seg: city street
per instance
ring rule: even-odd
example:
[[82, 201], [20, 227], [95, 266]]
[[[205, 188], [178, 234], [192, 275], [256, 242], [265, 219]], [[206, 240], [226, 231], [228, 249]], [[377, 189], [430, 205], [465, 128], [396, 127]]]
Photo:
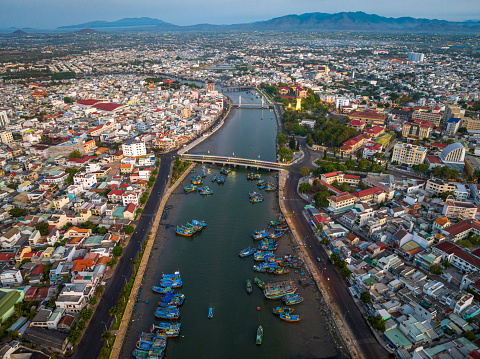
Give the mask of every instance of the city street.
[[153, 219], [157, 211], [167, 184], [171, 165], [174, 154], [166, 154], [161, 157], [161, 161], [156, 181], [154, 185], [150, 196], [142, 212], [136, 228], [124, 250], [123, 254], [116, 266], [113, 276], [107, 281], [104, 293], [100, 302], [80, 342], [73, 355], [73, 358], [83, 359], [86, 358], [98, 358], [103, 344], [100, 337], [105, 330], [105, 325], [100, 324], [104, 322], [109, 329], [112, 325], [113, 317], [109, 315], [110, 308], [116, 306], [118, 301], [120, 292], [125, 284], [125, 280], [129, 280], [132, 273], [132, 266], [129, 262], [138, 258], [138, 254], [141, 247], [141, 243], [146, 240], [152, 224]]
[[354, 336], [354, 339], [357, 345], [362, 351], [365, 358], [385, 358], [389, 356], [388, 352], [378, 343], [370, 328], [363, 317], [349, 291], [346, 283], [329, 260], [328, 256], [322, 246], [317, 239], [313, 231], [302, 214], [303, 208], [308, 203], [297, 194], [297, 185], [301, 175], [298, 170], [303, 166], [309, 166], [311, 162], [311, 154], [303, 142], [300, 147], [305, 152], [305, 156], [301, 161], [291, 168], [287, 179], [285, 191], [285, 204], [288, 211], [294, 215], [295, 228], [303, 239], [313, 261], [317, 262], [316, 258], [320, 258], [321, 262], [317, 269], [332, 298], [338, 306], [340, 313], [344, 318]]

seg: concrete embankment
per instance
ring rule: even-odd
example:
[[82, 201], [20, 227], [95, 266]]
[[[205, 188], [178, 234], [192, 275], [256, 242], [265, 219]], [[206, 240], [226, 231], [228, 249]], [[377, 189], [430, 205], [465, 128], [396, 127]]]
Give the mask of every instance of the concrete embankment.
[[152, 235], [149, 235], [147, 243], [133, 286], [119, 329], [116, 335], [116, 339], [109, 359], [116, 359], [120, 357], [121, 351], [133, 311], [133, 307], [136, 301], [136, 297], [139, 289], [142, 283], [143, 277], [147, 267], [149, 259], [149, 255], [153, 247], [155, 240], [155, 233], [157, 232], [165, 206], [170, 196], [195, 166], [195, 164], [191, 164], [185, 171], [180, 178], [176, 181], [172, 187], [168, 188], [162, 199], [152, 227]]

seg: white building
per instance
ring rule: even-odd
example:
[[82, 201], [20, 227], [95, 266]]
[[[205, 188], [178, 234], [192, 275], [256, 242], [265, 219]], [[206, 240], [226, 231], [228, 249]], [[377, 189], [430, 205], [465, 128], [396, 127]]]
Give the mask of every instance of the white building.
[[81, 173], [77, 173], [74, 177], [74, 185], [76, 185], [80, 186], [84, 189], [87, 189], [92, 188], [97, 184], [97, 180], [95, 175], [93, 174], [88, 174], [83, 172]]
[[334, 103], [336, 108], [338, 109], [343, 107], [344, 106], [348, 106], [350, 104], [349, 99], [348, 99], [344, 97], [335, 97], [335, 101]]
[[146, 154], [146, 147], [144, 142], [132, 142], [134, 143], [127, 144], [123, 144], [122, 147], [123, 155], [126, 157], [134, 157], [145, 156]]
[[424, 60], [424, 55], [423, 53], [419, 53], [409, 52], [408, 55], [408, 61], [413, 62], [423, 62]]
[[55, 303], [57, 308], [63, 308], [68, 313], [78, 313], [86, 306], [88, 302], [94, 294], [94, 287], [90, 284], [86, 284], [66, 283], [59, 296]]
[[7, 286], [16, 284], [20, 284], [23, 282], [23, 278], [20, 270], [6, 270], [0, 274], [0, 280], [3, 286]]

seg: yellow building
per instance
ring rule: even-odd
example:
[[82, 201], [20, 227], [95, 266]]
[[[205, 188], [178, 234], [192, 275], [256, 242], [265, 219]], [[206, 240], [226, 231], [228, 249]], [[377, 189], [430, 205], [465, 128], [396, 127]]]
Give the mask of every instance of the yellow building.
[[0, 133], [0, 138], [1, 142], [5, 144], [9, 144], [9, 143], [13, 142], [13, 136], [11, 132], [10, 132], [5, 131]]
[[428, 125], [422, 124], [417, 123], [405, 122], [403, 126], [402, 133], [403, 137], [408, 138], [416, 139], [420, 139], [429, 138], [432, 127]]
[[480, 131], [480, 120], [478, 119], [473, 119], [469, 117], [466, 117], [462, 119], [462, 123], [460, 127], [464, 127], [469, 131]]
[[392, 162], [396, 162], [400, 164], [411, 166], [423, 163], [425, 159], [427, 151], [424, 147], [401, 143], [398, 143], [394, 146], [392, 158]]

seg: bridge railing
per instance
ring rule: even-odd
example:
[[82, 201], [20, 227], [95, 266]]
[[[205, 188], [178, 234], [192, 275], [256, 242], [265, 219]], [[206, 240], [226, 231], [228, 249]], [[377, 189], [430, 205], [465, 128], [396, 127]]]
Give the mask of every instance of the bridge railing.
[[221, 156], [207, 155], [183, 154], [181, 156], [186, 159], [189, 159], [199, 161], [211, 161], [216, 162], [235, 163], [255, 165], [261, 166], [270, 167], [280, 168], [284, 166], [283, 164], [277, 162], [249, 159], [234, 157]]

